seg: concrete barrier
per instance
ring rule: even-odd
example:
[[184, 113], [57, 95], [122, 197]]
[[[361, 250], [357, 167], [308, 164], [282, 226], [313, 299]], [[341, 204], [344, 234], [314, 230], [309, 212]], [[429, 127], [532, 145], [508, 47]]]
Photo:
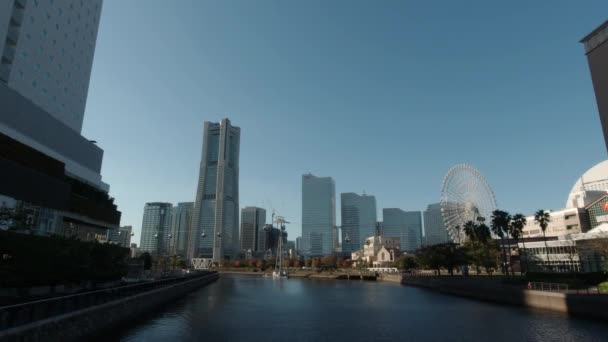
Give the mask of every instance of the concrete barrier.
[[218, 272], [153, 290], [94, 306], [15, 327], [0, 332], [0, 341], [6, 342], [37, 341], [80, 341], [113, 327], [126, 324], [135, 318], [189, 292], [215, 281], [219, 278]]
[[427, 288], [440, 292], [492, 302], [560, 312], [578, 316], [591, 317], [608, 321], [608, 295], [598, 294], [593, 295], [575, 294], [529, 290], [516, 286], [504, 284], [499, 280], [490, 278], [485, 279], [464, 277], [438, 276], [428, 277], [402, 276], [402, 284]]

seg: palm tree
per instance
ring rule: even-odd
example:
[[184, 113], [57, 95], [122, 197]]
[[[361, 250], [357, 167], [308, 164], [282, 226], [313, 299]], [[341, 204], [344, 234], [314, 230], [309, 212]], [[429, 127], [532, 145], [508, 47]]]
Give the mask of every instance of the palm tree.
[[463, 230], [465, 234], [470, 241], [476, 241], [476, 226], [474, 222], [472, 221], [468, 221], [464, 224], [463, 229]]
[[494, 234], [498, 236], [501, 240], [501, 246], [503, 257], [503, 269], [508, 277], [509, 273], [507, 262], [507, 257], [504, 246], [504, 236], [508, 233], [509, 225], [511, 217], [507, 212], [499, 210], [495, 210], [492, 212], [491, 225], [491, 229]]
[[[523, 237], [523, 228], [527, 225], [527, 221], [525, 216], [521, 214], [516, 214], [512, 217], [511, 226], [511, 234], [516, 241], [517, 242], [519, 238], [522, 238], [523, 248], [525, 260], [525, 266], [526, 272], [528, 269], [528, 262], [526, 253], [525, 240]], [[521, 262], [521, 256], [520, 259]]]
[[547, 244], [546, 234], [546, 230], [548, 226], [548, 225], [551, 221], [550, 213], [547, 211], [541, 209], [536, 212], [534, 216], [534, 221], [539, 224], [543, 233], [544, 240], [546, 252], [547, 261], [547, 265], [549, 262], [549, 252]]

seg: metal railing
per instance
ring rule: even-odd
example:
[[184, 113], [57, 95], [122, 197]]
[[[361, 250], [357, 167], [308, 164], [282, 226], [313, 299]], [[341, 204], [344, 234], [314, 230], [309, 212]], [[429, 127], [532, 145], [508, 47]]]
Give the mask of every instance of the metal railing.
[[569, 288], [568, 284], [557, 283], [537, 282], [529, 282], [526, 289], [531, 290], [551, 292], [560, 292], [567, 293]]
[[124, 298], [175, 284], [218, 275], [217, 272], [211, 271], [207, 272], [198, 272], [194, 274], [135, 284], [115, 287], [106, 289], [36, 301], [13, 305], [0, 307], [0, 331], [6, 329], [30, 323], [36, 321], [60, 315], [98, 305], [106, 303], [110, 301]]

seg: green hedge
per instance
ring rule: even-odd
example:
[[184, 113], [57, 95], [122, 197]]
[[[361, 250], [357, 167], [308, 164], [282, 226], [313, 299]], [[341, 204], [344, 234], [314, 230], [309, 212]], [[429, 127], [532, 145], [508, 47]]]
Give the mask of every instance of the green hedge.
[[84, 242], [74, 239], [55, 236], [47, 237], [20, 234], [9, 232], [0, 232], [0, 287], [21, 287], [78, 283], [82, 281], [92, 281], [99, 282], [120, 279], [127, 271], [126, 260], [129, 254], [129, 249], [114, 245], [95, 242]]

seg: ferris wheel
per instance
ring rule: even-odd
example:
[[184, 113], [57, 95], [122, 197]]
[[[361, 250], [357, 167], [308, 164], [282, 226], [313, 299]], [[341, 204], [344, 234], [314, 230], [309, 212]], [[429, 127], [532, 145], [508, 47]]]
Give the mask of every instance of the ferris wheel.
[[[459, 243], [463, 243], [466, 237], [462, 228], [466, 222], [470, 221], [477, 222], [481, 220], [489, 220], [492, 212], [497, 208], [495, 196], [489, 185], [479, 171], [473, 167], [467, 164], [457, 164], [449, 170], [444, 180], [442, 188], [440, 204], [441, 212], [444, 224], [452, 241]], [[460, 226], [460, 231], [454, 228]]]

